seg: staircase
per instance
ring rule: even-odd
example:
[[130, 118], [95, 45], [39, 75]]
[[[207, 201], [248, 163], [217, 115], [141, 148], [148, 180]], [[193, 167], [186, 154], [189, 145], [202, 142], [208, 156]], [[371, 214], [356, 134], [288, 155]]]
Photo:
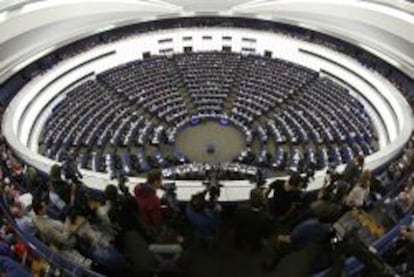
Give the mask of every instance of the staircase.
[[240, 72], [243, 65], [243, 57], [241, 57], [241, 59], [234, 74], [234, 79], [232, 87], [228, 94], [228, 96], [225, 102], [223, 112], [229, 115], [230, 114], [232, 109], [238, 93], [240, 89], [240, 84], [243, 77], [244, 79], [244, 72]]
[[182, 73], [181, 73], [174, 57], [169, 61], [172, 63], [173, 67], [173, 74], [175, 78], [178, 82], [177, 87], [178, 91], [181, 95], [183, 99], [186, 106], [186, 108], [190, 117], [193, 115], [197, 114], [197, 109], [193, 101], [192, 100], [191, 96], [187, 89]]

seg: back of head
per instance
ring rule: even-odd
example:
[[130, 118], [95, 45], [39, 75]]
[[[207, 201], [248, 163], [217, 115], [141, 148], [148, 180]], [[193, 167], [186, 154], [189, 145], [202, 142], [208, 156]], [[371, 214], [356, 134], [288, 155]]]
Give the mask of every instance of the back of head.
[[51, 168], [50, 170], [50, 174], [49, 174], [51, 179], [54, 180], [59, 180], [61, 177], [61, 168], [58, 164], [54, 164]]
[[322, 223], [332, 223], [338, 220], [342, 213], [341, 206], [333, 202], [329, 201], [317, 201], [312, 203], [310, 207], [311, 209], [311, 213]]
[[355, 158], [356, 163], [360, 166], [362, 166], [364, 162], [364, 156], [360, 155], [357, 155]]
[[265, 198], [263, 193], [261, 189], [257, 188], [255, 188], [250, 191], [250, 203], [251, 207], [256, 208], [262, 208], [265, 204]]
[[32, 208], [34, 212], [36, 215], [40, 215], [42, 212], [44, 208], [44, 203], [41, 199], [37, 198], [35, 198], [34, 200], [33, 198], [32, 204]]
[[106, 186], [104, 194], [105, 200], [106, 200], [114, 202], [118, 199], [118, 191], [116, 187], [117, 186], [110, 184], [112, 185], [107, 185], [107, 188]]
[[303, 181], [303, 180], [299, 173], [295, 172], [293, 173], [292, 173], [288, 181], [289, 186], [290, 186], [294, 188], [299, 188], [301, 185]]
[[372, 174], [371, 170], [368, 169], [364, 171], [361, 176], [360, 181], [361, 186], [366, 187], [369, 185], [372, 178]]
[[204, 210], [205, 204], [205, 194], [203, 193], [198, 193], [193, 195], [192, 196], [190, 202], [192, 209], [196, 211], [196, 212], [200, 212]]
[[162, 180], [162, 172], [159, 170], [152, 170], [154, 171], [150, 171], [147, 176], [147, 183], [152, 185], [155, 184], [160, 184]]

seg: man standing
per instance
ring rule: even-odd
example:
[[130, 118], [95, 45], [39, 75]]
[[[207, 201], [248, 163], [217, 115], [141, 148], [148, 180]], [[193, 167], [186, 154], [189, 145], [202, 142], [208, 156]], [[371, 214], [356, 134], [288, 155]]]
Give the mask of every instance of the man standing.
[[144, 223], [150, 227], [156, 227], [160, 226], [162, 222], [161, 205], [160, 200], [155, 192], [161, 187], [162, 181], [162, 174], [160, 170], [156, 170], [150, 172], [147, 177], [147, 182], [137, 185], [134, 190], [135, 197], [139, 207], [140, 215]]
[[274, 218], [279, 221], [283, 221], [287, 219], [291, 216], [294, 211], [295, 207], [294, 203], [300, 202], [300, 198], [301, 194], [300, 187], [303, 181], [299, 173], [293, 173], [287, 181], [277, 180], [271, 184], [265, 193], [266, 197], [273, 191], [273, 201], [271, 205], [272, 210]]
[[273, 218], [266, 210], [266, 200], [262, 190], [259, 188], [251, 189], [249, 204], [247, 205], [241, 205], [236, 209], [235, 218], [236, 244], [241, 245], [245, 244], [252, 249], [259, 249], [266, 238], [271, 235], [273, 228]]

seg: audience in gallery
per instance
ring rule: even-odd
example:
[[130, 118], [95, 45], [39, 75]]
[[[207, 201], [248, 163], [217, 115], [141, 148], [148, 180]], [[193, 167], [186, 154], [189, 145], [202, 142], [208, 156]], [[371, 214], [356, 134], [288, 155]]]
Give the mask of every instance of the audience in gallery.
[[162, 216], [160, 199], [158, 197], [156, 193], [157, 189], [160, 189], [162, 184], [162, 175], [161, 171], [153, 171], [148, 174], [146, 183], [139, 184], [135, 187], [134, 192], [137, 202], [141, 216], [142, 221], [146, 224], [152, 227], [156, 227], [162, 225]]
[[[41, 192], [34, 188], [33, 201], [29, 198], [30, 192], [24, 193], [27, 186], [32, 188], [34, 181], [42, 178], [30, 168], [21, 169], [17, 160], [4, 146], [4, 142], [0, 147], [6, 150], [2, 160], [9, 172], [3, 187], [11, 212], [15, 217], [16, 225], [27, 233], [35, 233], [55, 251], [78, 264], [105, 272], [131, 272], [150, 275], [160, 270], [182, 270], [186, 248], [184, 243], [192, 238], [184, 238], [170, 221], [169, 215], [161, 217], [162, 212], [161, 203], [154, 191], [162, 185], [162, 177], [158, 171], [148, 174], [147, 183], [138, 185], [134, 191], [135, 197], [121, 186], [121, 192], [113, 184], [106, 188], [104, 200], [98, 201], [88, 198], [88, 209], [72, 207], [76, 205], [83, 206], [82, 201], [70, 200], [79, 196], [73, 188], [79, 180], [67, 180], [58, 166], [52, 166], [49, 180], [43, 179], [50, 185]], [[291, 254], [303, 251], [318, 241], [325, 241], [334, 220], [350, 209], [349, 199], [354, 198], [359, 200], [354, 203], [360, 203], [361, 198], [353, 196], [357, 190], [363, 190], [364, 200], [372, 197], [369, 183], [372, 178], [370, 171], [361, 167], [354, 184], [348, 184], [341, 204], [322, 194], [310, 203], [302, 189], [304, 181], [299, 174], [294, 174], [286, 181], [273, 183], [267, 190], [257, 188], [252, 190], [249, 202], [236, 208], [233, 217], [235, 246], [245, 247], [252, 251], [263, 249], [263, 265], [265, 269], [271, 270]], [[208, 190], [195, 195], [184, 210], [184, 214], [193, 230], [195, 238], [207, 241], [209, 247], [214, 247], [215, 241], [219, 240], [221, 207], [214, 199], [210, 202], [205, 200]], [[407, 186], [394, 198], [402, 204], [399, 217], [411, 208], [414, 199], [411, 187]], [[135, 192], [145, 188], [151, 201], [142, 203]], [[58, 215], [55, 220], [46, 213], [52, 206], [67, 216]], [[51, 184], [65, 186], [71, 183], [72, 189], [68, 190], [61, 189], [57, 194]], [[407, 155], [410, 151], [405, 150], [400, 160], [405, 162], [405, 166], [412, 167], [412, 161], [407, 160]], [[329, 182], [344, 181], [346, 170], [342, 174], [330, 178]], [[273, 191], [273, 199], [266, 200], [270, 191]], [[147, 220], [154, 217], [152, 213], [155, 208], [156, 221]], [[82, 249], [79, 245], [88, 245], [87, 249]], [[403, 178], [394, 176], [394, 181]], [[160, 231], [154, 232], [154, 225]], [[183, 224], [182, 219], [178, 219], [179, 224]], [[286, 201], [277, 201], [283, 197]], [[64, 205], [55, 205], [63, 201]], [[350, 205], [356, 208], [362, 205]], [[407, 167], [403, 172], [410, 172]]]
[[357, 182], [352, 188], [346, 198], [345, 201], [346, 204], [351, 207], [362, 207], [366, 202], [368, 198], [370, 193], [371, 179], [372, 179], [371, 172], [370, 170], [365, 170], [362, 175]]

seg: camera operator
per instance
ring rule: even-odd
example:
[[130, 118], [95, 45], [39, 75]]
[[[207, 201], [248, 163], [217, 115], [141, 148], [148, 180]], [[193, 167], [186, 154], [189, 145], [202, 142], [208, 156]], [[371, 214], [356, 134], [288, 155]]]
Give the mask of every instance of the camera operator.
[[70, 179], [66, 182], [61, 179], [61, 175], [62, 169], [59, 165], [53, 165], [50, 172], [51, 179], [48, 188], [48, 196], [51, 206], [59, 211], [63, 217], [72, 214], [80, 215], [87, 217], [92, 214], [89, 206], [89, 200], [87, 188], [84, 185], [79, 179], [75, 178]]

